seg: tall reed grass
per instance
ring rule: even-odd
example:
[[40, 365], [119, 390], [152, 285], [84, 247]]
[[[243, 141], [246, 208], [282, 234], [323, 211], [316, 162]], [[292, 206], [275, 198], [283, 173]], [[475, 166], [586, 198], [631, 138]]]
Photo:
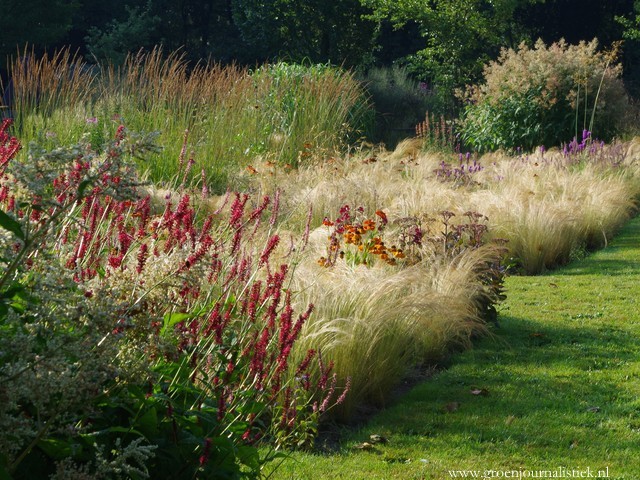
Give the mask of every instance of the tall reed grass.
[[10, 113], [25, 143], [31, 140], [47, 138], [46, 132], [54, 132], [62, 143], [72, 141], [86, 126], [86, 119], [90, 117], [97, 97], [97, 78], [93, 69], [77, 55], [66, 49], [50, 55], [45, 53], [40, 59], [26, 51], [9, 66], [11, 82], [6, 88], [11, 88], [11, 98]]
[[365, 92], [351, 73], [327, 65], [299, 66], [283, 64], [267, 65], [251, 70], [233, 65], [228, 66], [212, 63], [188, 64], [184, 54], [177, 52], [166, 54], [159, 48], [152, 51], [130, 55], [120, 69], [110, 66], [90, 66], [67, 50], [39, 58], [26, 54], [13, 61], [10, 67], [13, 89], [13, 110], [16, 114], [16, 128], [25, 142], [35, 139], [65, 144], [75, 142], [85, 133], [96, 143], [112, 136], [121, 122], [132, 131], [158, 131], [164, 151], [154, 162], [141, 164], [155, 182], [168, 182], [178, 173], [178, 159], [191, 160], [194, 176], [199, 178], [203, 168], [211, 191], [224, 191], [230, 182], [240, 185], [247, 175], [239, 173], [246, 167], [253, 173], [256, 159], [276, 164], [295, 166], [314, 155], [333, 154], [344, 148], [347, 142], [368, 128], [373, 119]]

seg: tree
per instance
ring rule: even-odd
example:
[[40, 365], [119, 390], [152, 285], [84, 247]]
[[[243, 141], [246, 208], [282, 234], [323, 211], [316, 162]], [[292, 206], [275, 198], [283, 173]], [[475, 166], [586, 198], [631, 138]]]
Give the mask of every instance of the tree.
[[515, 12], [514, 19], [528, 35], [533, 39], [541, 38], [547, 44], [558, 41], [562, 38], [571, 44], [576, 44], [581, 41], [589, 41], [596, 37], [603, 48], [608, 48], [613, 42], [622, 38], [623, 27], [616, 21], [616, 17], [631, 15], [633, 11], [634, 0], [609, 0], [605, 2], [601, 0], [546, 0], [542, 2], [535, 2], [522, 4]]
[[420, 78], [427, 81], [443, 96], [452, 100], [454, 89], [476, 81], [481, 76], [483, 65], [489, 60], [496, 57], [502, 46], [513, 46], [523, 40], [517, 25], [513, 24], [512, 19], [515, 11], [523, 5], [539, 0], [388, 0], [361, 0], [362, 4], [374, 10], [374, 18], [381, 22], [390, 20], [398, 29], [410, 23], [417, 24], [424, 43], [422, 48], [405, 59], [412, 71]]
[[72, 20], [79, 7], [78, 1], [56, 0], [0, 0], [0, 67], [4, 67], [8, 55], [16, 55], [19, 49], [23, 49], [27, 44], [35, 48], [37, 52], [47, 47], [54, 47], [58, 46], [72, 26]]
[[330, 62], [352, 66], [361, 63], [372, 50], [376, 23], [362, 16], [370, 10], [361, 5], [359, 0], [337, 0], [329, 2], [325, 0], [309, 0], [302, 2], [291, 0], [233, 0], [232, 4], [233, 18], [246, 45], [256, 53], [257, 60], [281, 58], [297, 61], [306, 59], [316, 62]]
[[137, 7], [125, 7], [128, 17], [122, 21], [112, 20], [105, 29], [91, 27], [86, 38], [88, 50], [97, 60], [106, 60], [119, 65], [123, 63], [128, 53], [144, 47], [152, 48], [157, 40], [151, 33], [160, 25], [160, 17], [150, 14], [151, 2], [149, 2], [144, 10]]
[[166, 49], [173, 50], [180, 48], [184, 49], [188, 58], [195, 61], [211, 57], [218, 61], [226, 62], [239, 61], [243, 62], [252, 60], [253, 55], [246, 47], [234, 22], [232, 14], [232, 0], [153, 0], [154, 6], [154, 14], [159, 16], [162, 20], [160, 27], [162, 42]]
[[125, 53], [162, 44], [164, 51], [168, 52], [180, 49], [185, 52], [186, 58], [194, 62], [211, 57], [215, 60], [227, 63], [236, 61], [253, 63], [254, 56], [241, 39], [240, 34], [234, 23], [231, 10], [232, 0], [112, 0], [108, 2], [101, 0], [83, 0], [72, 19], [72, 26], [64, 41], [74, 49], [78, 48], [83, 55], [95, 55], [100, 58], [115, 60], [117, 64], [123, 57]]

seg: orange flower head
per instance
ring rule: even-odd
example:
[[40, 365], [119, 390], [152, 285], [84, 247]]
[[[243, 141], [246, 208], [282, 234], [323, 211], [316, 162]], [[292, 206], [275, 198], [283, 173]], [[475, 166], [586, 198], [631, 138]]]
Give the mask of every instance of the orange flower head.
[[355, 243], [355, 234], [350, 232], [346, 232], [343, 236], [345, 241], [345, 243], [350, 244]]
[[377, 216], [381, 218], [382, 223], [385, 225], [389, 222], [388, 221], [386, 214], [381, 210], [378, 210], [375, 212]]

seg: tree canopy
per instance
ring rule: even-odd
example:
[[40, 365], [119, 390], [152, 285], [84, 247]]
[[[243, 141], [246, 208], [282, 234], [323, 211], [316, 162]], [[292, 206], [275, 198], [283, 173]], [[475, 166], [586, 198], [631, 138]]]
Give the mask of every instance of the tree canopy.
[[[0, 0], [0, 68], [8, 57], [27, 44], [37, 52], [68, 45], [80, 51], [90, 62], [94, 58], [120, 62], [128, 52], [161, 44], [166, 52], [181, 48], [189, 60], [213, 59], [224, 63], [233, 62], [249, 65], [277, 60], [325, 62], [352, 67], [399, 64], [408, 66], [415, 77], [437, 90], [450, 93], [453, 89], [478, 80], [487, 61], [496, 58], [503, 47], [514, 47], [523, 41], [531, 45], [540, 37], [548, 44], [563, 38], [570, 43], [598, 38], [603, 48], [623, 38], [633, 47], [640, 38], [638, 18], [640, 2], [632, 0], [407, 0], [116, 0], [109, 2], [98, 0]], [[633, 48], [626, 48], [624, 61], [627, 70], [633, 73], [640, 61]]]

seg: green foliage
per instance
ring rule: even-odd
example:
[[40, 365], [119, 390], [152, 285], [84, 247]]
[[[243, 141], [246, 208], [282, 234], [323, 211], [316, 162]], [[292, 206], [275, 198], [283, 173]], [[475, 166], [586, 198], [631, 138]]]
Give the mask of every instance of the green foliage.
[[376, 111], [376, 122], [373, 140], [378, 141], [383, 141], [388, 147], [392, 147], [404, 138], [411, 137], [415, 132], [415, 125], [423, 120], [427, 111], [440, 111], [441, 109], [438, 99], [425, 83], [419, 83], [410, 76], [407, 67], [396, 66], [390, 67], [375, 67], [368, 69], [362, 78]]
[[[327, 64], [294, 64], [279, 62], [256, 69], [251, 75], [254, 84], [263, 86], [268, 85], [268, 89], [257, 100], [258, 108], [265, 117], [261, 128], [271, 138], [280, 138], [281, 160], [296, 165], [305, 160], [314, 153], [328, 152], [335, 147], [359, 138], [370, 130], [373, 119], [373, 113], [367, 96], [353, 74]], [[306, 137], [307, 148], [301, 149], [298, 142]]]
[[197, 162], [192, 172], [198, 178], [204, 167], [209, 190], [224, 193], [240, 166], [245, 167], [259, 156], [265, 161], [293, 166], [313, 155], [330, 154], [368, 131], [373, 122], [373, 114], [362, 86], [350, 72], [324, 64], [299, 65], [283, 63], [263, 66], [252, 71], [238, 67], [208, 63], [190, 69], [183, 54], [175, 53], [165, 56], [160, 48], [150, 52], [129, 56], [122, 68], [104, 67], [99, 73], [65, 51], [50, 57], [19, 59], [13, 63], [13, 104], [17, 114], [16, 127], [27, 142], [35, 139], [52, 143], [49, 136], [61, 143], [78, 141], [88, 130], [92, 141], [111, 136], [122, 120], [133, 131], [158, 131], [164, 151], [152, 164], [140, 164], [149, 170], [152, 180], [170, 182], [178, 175], [178, 159], [191, 155]]
[[234, 0], [232, 4], [233, 19], [241, 34], [242, 38], [259, 61], [280, 59], [298, 61], [309, 59], [313, 62], [332, 62], [336, 64], [351, 66], [359, 64], [368, 59], [371, 50], [375, 23], [363, 18], [363, 14], [369, 11], [362, 7], [358, 0], [340, 0], [329, 2], [322, 0], [310, 0], [302, 2], [287, 0], [279, 0], [267, 2], [254, 0]]
[[566, 135], [558, 137], [558, 132], [572, 132], [575, 126], [575, 115], [571, 110], [570, 105], [556, 104], [547, 111], [540, 108], [537, 102], [541, 95], [541, 89], [537, 88], [520, 95], [510, 95], [495, 103], [481, 102], [472, 106], [467, 106], [463, 117], [462, 138], [466, 145], [480, 152], [493, 151], [500, 149], [511, 150], [518, 148], [530, 150], [540, 145], [557, 145]]
[[453, 89], [475, 81], [481, 74], [483, 64], [491, 58], [512, 34], [511, 29], [513, 12], [521, 4], [537, 0], [503, 0], [492, 2], [481, 0], [448, 0], [437, 2], [423, 2], [405, 1], [391, 2], [384, 0], [362, 0], [363, 4], [372, 8], [375, 12], [374, 16], [379, 19], [389, 18], [398, 28], [412, 21], [418, 24], [424, 40], [424, 47], [406, 59], [411, 70], [417, 76], [433, 84], [435, 92], [449, 108], [453, 107]]
[[589, 43], [583, 42], [577, 45], [568, 45], [563, 41], [546, 46], [539, 40], [532, 50], [523, 43], [517, 50], [504, 50], [497, 61], [489, 63], [485, 69], [484, 81], [480, 86], [467, 88], [467, 103], [461, 122], [462, 139], [470, 146], [480, 151], [503, 149], [512, 150], [519, 148], [530, 150], [539, 145], [555, 146], [574, 137], [579, 137], [578, 132], [587, 129], [599, 138], [609, 139], [621, 131], [627, 121], [630, 110], [628, 99], [620, 78], [621, 66], [615, 63], [615, 52], [604, 53], [597, 50], [597, 40]]
[[625, 29], [623, 35], [625, 39], [632, 40], [640, 40], [640, 1], [635, 0], [634, 3], [634, 18], [631, 18], [623, 16], [616, 16], [615, 20], [622, 25]]
[[159, 26], [161, 19], [156, 15], [151, 15], [151, 1], [148, 2], [145, 8], [126, 6], [127, 18], [121, 22], [114, 20], [103, 30], [93, 26], [89, 31], [86, 39], [88, 51], [97, 60], [103, 62], [107, 61], [119, 65], [123, 63], [128, 53], [144, 47], [153, 48], [152, 33]]

